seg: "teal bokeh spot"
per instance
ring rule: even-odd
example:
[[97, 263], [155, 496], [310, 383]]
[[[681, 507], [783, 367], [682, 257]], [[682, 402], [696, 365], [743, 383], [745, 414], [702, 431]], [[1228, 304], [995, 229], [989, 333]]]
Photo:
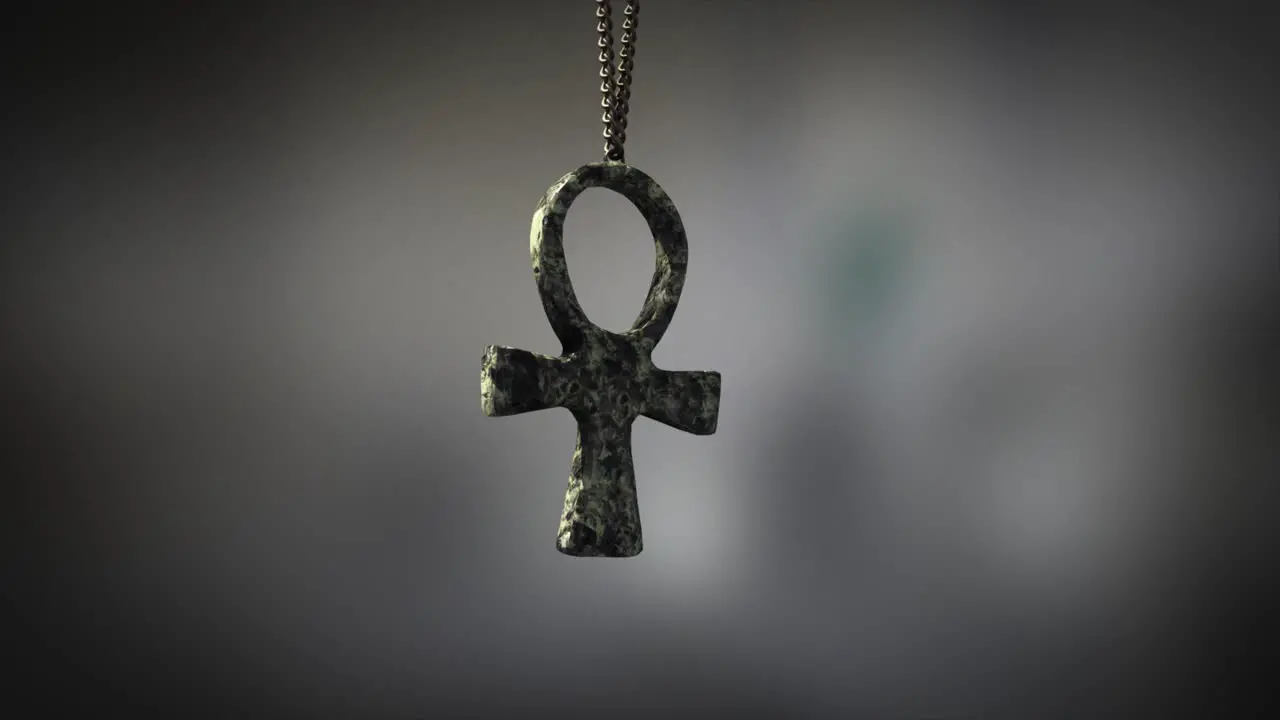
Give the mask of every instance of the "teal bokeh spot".
[[882, 327], [888, 322], [900, 293], [910, 249], [909, 223], [905, 211], [893, 206], [882, 205], [856, 208], [834, 223], [822, 259], [822, 275], [824, 279], [820, 299], [828, 320], [845, 340]]

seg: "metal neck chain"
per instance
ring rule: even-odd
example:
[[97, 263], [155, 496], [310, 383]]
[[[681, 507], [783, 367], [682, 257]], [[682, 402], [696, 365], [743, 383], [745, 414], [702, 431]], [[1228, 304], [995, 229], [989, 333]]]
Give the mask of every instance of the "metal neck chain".
[[611, 0], [596, 0], [596, 9], [601, 85], [601, 100], [605, 157], [606, 161], [625, 162], [624, 145], [626, 139], [627, 117], [631, 92], [631, 81], [634, 64], [636, 30], [638, 22], [639, 0], [630, 0], [625, 7], [622, 37], [615, 74], [613, 65], [614, 59], [613, 43], [612, 6]]

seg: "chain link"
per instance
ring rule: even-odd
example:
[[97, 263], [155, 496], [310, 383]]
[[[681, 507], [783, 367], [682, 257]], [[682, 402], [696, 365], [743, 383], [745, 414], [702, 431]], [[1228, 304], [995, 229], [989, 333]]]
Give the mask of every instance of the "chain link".
[[631, 84], [634, 65], [636, 30], [638, 23], [639, 0], [630, 0], [625, 8], [620, 49], [615, 73], [614, 63], [612, 9], [612, 0], [596, 0], [596, 10], [601, 84], [600, 84], [604, 145], [606, 161], [625, 162], [624, 144], [626, 139], [627, 117], [630, 108]]

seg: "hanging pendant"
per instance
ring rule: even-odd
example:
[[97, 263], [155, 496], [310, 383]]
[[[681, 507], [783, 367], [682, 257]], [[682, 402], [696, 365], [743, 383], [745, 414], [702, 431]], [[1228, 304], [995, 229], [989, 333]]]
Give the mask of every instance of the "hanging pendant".
[[[618, 161], [587, 164], [561, 178], [549, 189], [533, 215], [530, 248], [534, 276], [547, 318], [563, 348], [560, 358], [502, 346], [488, 346], [482, 361], [482, 408], [487, 417], [504, 416], [557, 407], [569, 408], [578, 424], [578, 434], [556, 546], [564, 554], [576, 556], [629, 557], [641, 553], [643, 544], [631, 447], [631, 425], [640, 415], [692, 434], [709, 435], [716, 432], [721, 385], [718, 371], [668, 371], [653, 366], [651, 354], [672, 320], [684, 284], [687, 267], [687, 237], [676, 208], [661, 187], [645, 173]], [[630, 330], [619, 334], [598, 327], [588, 319], [576, 297], [567, 268], [562, 236], [565, 217], [573, 200], [589, 187], [606, 187], [624, 196], [640, 210], [652, 233], [657, 254], [655, 272], [641, 312]]]

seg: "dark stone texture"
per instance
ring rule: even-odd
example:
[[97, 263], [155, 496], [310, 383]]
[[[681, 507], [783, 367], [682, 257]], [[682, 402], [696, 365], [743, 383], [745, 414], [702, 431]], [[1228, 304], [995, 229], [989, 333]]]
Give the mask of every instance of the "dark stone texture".
[[[677, 210], [663, 190], [649, 176], [623, 163], [589, 163], [565, 176], [549, 189], [532, 217], [530, 248], [535, 279], [546, 315], [563, 348], [561, 357], [554, 357], [501, 346], [488, 346], [482, 360], [482, 409], [487, 416], [504, 416], [555, 407], [569, 408], [578, 423], [578, 437], [556, 546], [564, 554], [579, 556], [627, 557], [639, 554], [643, 547], [631, 446], [631, 424], [641, 415], [692, 434], [709, 435], [716, 432], [721, 384], [720, 374], [712, 371], [667, 371], [654, 366], [650, 356], [673, 318], [687, 271], [687, 238]], [[626, 196], [641, 212], [653, 233], [657, 255], [653, 279], [640, 314], [629, 331], [616, 334], [591, 324], [578, 302], [566, 266], [562, 235], [566, 213], [576, 197], [589, 187], [605, 187]]]

